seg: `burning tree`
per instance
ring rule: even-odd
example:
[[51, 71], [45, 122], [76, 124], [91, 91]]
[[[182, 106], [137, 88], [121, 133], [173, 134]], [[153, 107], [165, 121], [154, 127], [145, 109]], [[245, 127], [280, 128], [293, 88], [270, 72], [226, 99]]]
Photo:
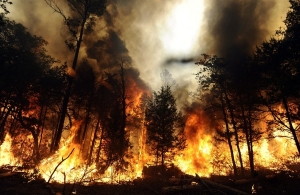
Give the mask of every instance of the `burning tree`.
[[[85, 32], [87, 33], [92, 31], [95, 24], [95, 16], [101, 16], [104, 12], [106, 8], [106, 0], [87, 0], [85, 1], [67, 0], [69, 6], [72, 13], [72, 17], [66, 16], [62, 9], [58, 6], [55, 0], [45, 0], [48, 5], [56, 12], [62, 16], [71, 36], [70, 39], [65, 41], [70, 50], [74, 52], [74, 56], [72, 66], [72, 70], [76, 69], [80, 48], [83, 38]], [[64, 125], [65, 117], [67, 113], [67, 109], [68, 105], [74, 78], [72, 74], [68, 78], [68, 85], [64, 96], [59, 123], [54, 138], [51, 150], [58, 149]]]
[[51, 56], [47, 55], [44, 47], [47, 43], [44, 39], [30, 34], [25, 27], [21, 25], [4, 18], [5, 26], [1, 28], [0, 35], [1, 59], [0, 63], [1, 67], [0, 75], [1, 81], [0, 87], [1, 95], [0, 101], [1, 109], [0, 115], [1, 119], [0, 128], [0, 139], [3, 140], [5, 133], [9, 131], [12, 134], [18, 134], [16, 132], [24, 129], [31, 133], [33, 140], [35, 159], [39, 159], [40, 136], [45, 123], [46, 115], [46, 109], [50, 104], [50, 99], [54, 96], [62, 98], [57, 92], [63, 84], [63, 72], [64, 66], [60, 67], [51, 67], [55, 61]]
[[220, 58], [213, 56], [204, 55], [204, 59], [196, 63], [201, 66], [197, 78], [202, 92], [208, 96], [210, 108], [214, 108], [214, 114], [221, 113], [224, 125], [224, 129], [222, 128], [217, 130], [219, 137], [224, 137], [228, 144], [230, 151], [234, 173], [237, 177], [237, 166], [235, 160], [236, 157], [234, 148], [231, 142], [235, 142], [237, 154], [241, 170], [241, 174], [244, 175], [244, 162], [241, 150], [241, 145], [245, 142], [247, 146], [248, 156], [251, 173], [254, 175], [254, 156], [253, 144], [260, 136], [260, 129], [254, 127], [260, 115], [261, 111], [259, 111], [258, 89], [257, 73], [254, 65], [245, 59], [231, 60]]
[[261, 85], [261, 96], [262, 102], [267, 111], [271, 114], [272, 118], [268, 122], [271, 137], [273, 137], [274, 129], [278, 129], [289, 134], [288, 137], [293, 139], [299, 155], [300, 151], [299, 133], [298, 135], [300, 120], [299, 113], [299, 98], [300, 86], [299, 82], [300, 78], [299, 69], [299, 55], [300, 51], [299, 42], [299, 36], [300, 26], [299, 22], [300, 14], [300, 4], [298, 0], [290, 0], [291, 6], [285, 21], [286, 29], [280, 29], [277, 31], [275, 36], [258, 47], [254, 56], [253, 60], [260, 69], [260, 74], [263, 85]]
[[151, 155], [155, 156], [157, 166], [160, 158], [160, 162], [162, 169], [162, 175], [164, 172], [166, 162], [171, 161], [177, 151], [185, 149], [185, 141], [183, 129], [184, 129], [183, 119], [180, 112], [177, 111], [175, 98], [173, 97], [169, 84], [161, 87], [160, 91], [158, 93], [154, 92], [153, 99], [149, 99], [147, 103], [145, 114], [145, 124], [147, 128], [147, 142], [149, 145]]

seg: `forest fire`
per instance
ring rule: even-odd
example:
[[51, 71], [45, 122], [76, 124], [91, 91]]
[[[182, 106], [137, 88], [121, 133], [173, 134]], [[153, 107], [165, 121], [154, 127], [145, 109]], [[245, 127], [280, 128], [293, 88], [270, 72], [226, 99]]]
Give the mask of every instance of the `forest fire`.
[[[113, 183], [123, 181], [130, 181], [142, 177], [143, 167], [148, 165], [144, 162], [149, 162], [150, 158], [147, 153], [144, 131], [139, 134], [132, 134], [130, 139], [133, 145], [132, 156], [129, 160], [130, 166], [126, 171], [118, 172], [113, 165], [107, 168], [103, 174], [98, 172], [96, 163], [88, 165], [86, 160], [82, 157], [81, 150], [81, 146], [74, 141], [80, 127], [83, 121], [74, 121], [71, 129], [57, 152], [49, 157], [41, 161], [37, 167], [41, 175], [46, 181], [51, 182], [67, 183], [80, 182], [87, 184], [95, 182]], [[187, 140], [187, 146], [184, 150], [177, 154], [171, 163], [178, 167], [186, 174], [192, 175], [196, 173], [202, 176], [208, 177], [212, 174], [223, 175], [227, 175], [232, 173], [232, 168], [229, 164], [230, 155], [228, 145], [223, 142], [214, 145], [212, 129], [207, 123], [203, 111], [197, 110], [190, 113], [186, 119], [185, 128], [185, 132]], [[289, 154], [296, 153], [296, 149], [288, 135], [278, 131], [274, 131], [274, 138], [270, 141], [266, 139], [257, 142], [254, 146], [256, 166], [275, 170], [290, 169], [283, 163], [288, 160], [293, 163], [299, 162], [299, 158], [294, 158]], [[22, 159], [18, 159], [12, 152], [12, 138], [7, 134], [3, 143], [0, 148], [1, 161], [1, 165], [22, 166]], [[242, 144], [241, 149], [246, 168], [247, 168], [247, 148], [246, 144]], [[221, 159], [220, 165], [214, 164]], [[134, 114], [131, 108], [129, 113]], [[140, 100], [141, 96], [140, 94], [137, 100]], [[235, 152], [236, 157], [239, 155]]]
[[[89, 194], [78, 190], [86, 187], [86, 191], [99, 187], [113, 190], [118, 187], [126, 192], [112, 194], [159, 194], [159, 190], [166, 194], [186, 194], [192, 190], [205, 194], [215, 192], [225, 194], [253, 194], [262, 189], [268, 194], [278, 185], [284, 185], [293, 179], [295, 183], [300, 181], [300, 99], [299, 38], [299, 25], [300, 5], [300, 0], [289, 0], [290, 7], [275, 0], [249, 1], [229, 0], [225, 2], [200, 0], [148, 1], [143, 2], [136, 0], [125, 1], [117, 0], [67, 1], [43, 0], [24, 5], [25, 9], [41, 8], [22, 21], [26, 27], [7, 17], [12, 2], [0, 1], [0, 31], [0, 132], [0, 195], [4, 192], [1, 185], [8, 185], [4, 194], [14, 194], [16, 184], [28, 184], [29, 188], [42, 190], [41, 186], [51, 190], [52, 194]], [[299, 195], [300, 186], [291, 187], [288, 191], [284, 186], [280, 192], [289, 194], [296, 188]], [[54, 15], [60, 16], [60, 21], [53, 17], [46, 29], [40, 21], [48, 20]], [[287, 13], [285, 21], [275, 14], [279, 8]], [[279, 23], [285, 26], [272, 35]], [[23, 1], [15, 0], [20, 8]], [[288, 182], [284, 183], [277, 179], [282, 178]], [[37, 20], [38, 14], [46, 14]], [[135, 193], [139, 187], [143, 192]], [[45, 41], [39, 34], [46, 35]], [[64, 43], [68, 46], [61, 49]], [[44, 194], [36, 192], [30, 194]]]
[[[74, 139], [82, 122], [83, 121], [75, 121], [75, 123], [70, 130], [70, 134], [67, 139], [62, 143], [64, 143], [55, 154], [44, 160], [38, 165], [38, 169], [40, 170], [41, 174], [44, 179], [49, 181], [52, 179], [57, 182], [62, 182], [60, 183], [75, 181], [82, 175], [82, 171], [84, 171], [84, 167], [81, 167], [84, 163], [80, 155], [80, 145], [74, 143]], [[55, 168], [57, 168], [55, 174], [51, 175]], [[55, 167], [61, 163], [59, 162], [63, 162], [59, 167]]]

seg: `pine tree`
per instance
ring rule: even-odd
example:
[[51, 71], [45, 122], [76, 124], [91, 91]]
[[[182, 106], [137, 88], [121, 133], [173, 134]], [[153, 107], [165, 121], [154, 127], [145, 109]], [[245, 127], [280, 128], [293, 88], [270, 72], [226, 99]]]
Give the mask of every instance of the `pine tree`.
[[156, 160], [156, 165], [159, 165], [159, 159], [162, 169], [162, 175], [164, 175], [165, 165], [167, 161], [172, 159], [176, 153], [176, 152], [185, 148], [185, 141], [183, 129], [184, 125], [183, 120], [181, 113], [177, 111], [175, 98], [173, 96], [169, 85], [165, 85], [167, 86], [162, 86], [159, 92], [153, 94], [153, 99], [149, 99], [147, 104], [146, 111], [146, 122], [145, 124], [147, 128], [147, 143], [151, 152], [151, 155], [155, 156]]

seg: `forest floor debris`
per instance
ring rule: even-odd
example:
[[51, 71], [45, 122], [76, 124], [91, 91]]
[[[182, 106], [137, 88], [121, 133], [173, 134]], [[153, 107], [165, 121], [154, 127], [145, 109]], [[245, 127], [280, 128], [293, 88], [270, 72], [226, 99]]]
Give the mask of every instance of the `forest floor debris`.
[[[183, 184], [180, 178], [177, 179], [173, 178], [167, 181], [163, 181], [157, 178], [137, 179], [131, 182], [124, 182], [117, 185], [102, 183], [92, 183], [88, 186], [76, 184], [66, 184], [52, 183], [48, 184], [44, 179], [38, 178], [33, 180], [28, 177], [24, 176], [24, 172], [16, 172], [1, 168], [0, 171], [0, 195], [69, 195], [73, 194], [82, 195], [125, 195], [129, 194], [134, 195], [166, 194], [177, 195], [188, 194], [192, 195], [201, 193], [202, 194], [233, 194], [229, 190], [235, 189], [237, 194], [241, 191], [241, 194], [261, 194], [259, 195], [272, 194], [277, 195], [281, 194], [298, 195], [300, 191], [300, 174], [296, 171], [269, 171], [259, 172], [258, 177], [254, 180], [247, 179], [233, 180], [231, 176], [213, 176], [210, 178], [203, 178], [205, 185], [198, 178], [193, 176], [187, 176]], [[165, 190], [169, 188], [174, 189], [170, 191]], [[177, 180], [180, 183], [173, 183]], [[217, 188], [219, 184], [221, 188]], [[225, 191], [227, 187], [229, 191]], [[184, 189], [184, 187], [189, 189]]]

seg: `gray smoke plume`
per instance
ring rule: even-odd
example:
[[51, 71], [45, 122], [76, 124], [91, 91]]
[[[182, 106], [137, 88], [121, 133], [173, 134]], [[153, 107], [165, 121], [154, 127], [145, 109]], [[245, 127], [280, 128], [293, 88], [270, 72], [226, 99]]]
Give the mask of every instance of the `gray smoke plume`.
[[210, 54], [216, 54], [231, 60], [247, 55], [251, 55], [257, 45], [261, 44], [265, 40], [269, 39], [275, 32], [276, 28], [280, 26], [277, 24], [283, 21], [288, 7], [288, 1], [284, 0], [280, 1], [276, 0], [227, 0], [223, 1], [215, 0], [211, 0], [208, 8], [205, 13], [207, 34], [206, 35], [207, 39], [206, 44], [208, 45]]
[[[157, 90], [161, 86], [160, 74], [164, 69], [168, 69], [178, 85], [176, 93], [181, 95], [177, 97], [180, 102], [187, 102], [187, 93], [197, 88], [197, 83], [193, 74], [199, 69], [193, 63], [199, 59], [201, 53], [214, 54], [231, 59], [252, 53], [255, 47], [275, 33], [276, 28], [282, 26], [289, 4], [287, 0], [181, 0], [109, 0], [106, 14], [98, 20], [95, 30], [91, 35], [85, 36], [80, 58], [86, 57], [94, 62], [93, 66], [100, 72], [104, 69], [115, 68], [122, 59], [127, 60], [137, 73], [152, 89]], [[49, 42], [48, 49], [49, 53], [63, 62], [72, 60], [72, 55], [64, 44], [66, 37], [66, 30], [62, 22], [62, 18], [51, 10], [43, 0], [14, 0], [8, 16], [27, 27], [31, 33], [41, 36]], [[56, 0], [63, 6], [64, 10], [68, 13], [65, 0]], [[178, 30], [182, 33], [188, 35], [178, 36]], [[196, 33], [191, 41], [190, 37], [192, 32]], [[188, 22], [193, 25], [185, 26]], [[179, 13], [181, 17], [174, 17]], [[193, 29], [201, 24], [199, 28]], [[200, 10], [204, 10], [202, 15]], [[177, 27], [183, 25], [181, 29]]]

